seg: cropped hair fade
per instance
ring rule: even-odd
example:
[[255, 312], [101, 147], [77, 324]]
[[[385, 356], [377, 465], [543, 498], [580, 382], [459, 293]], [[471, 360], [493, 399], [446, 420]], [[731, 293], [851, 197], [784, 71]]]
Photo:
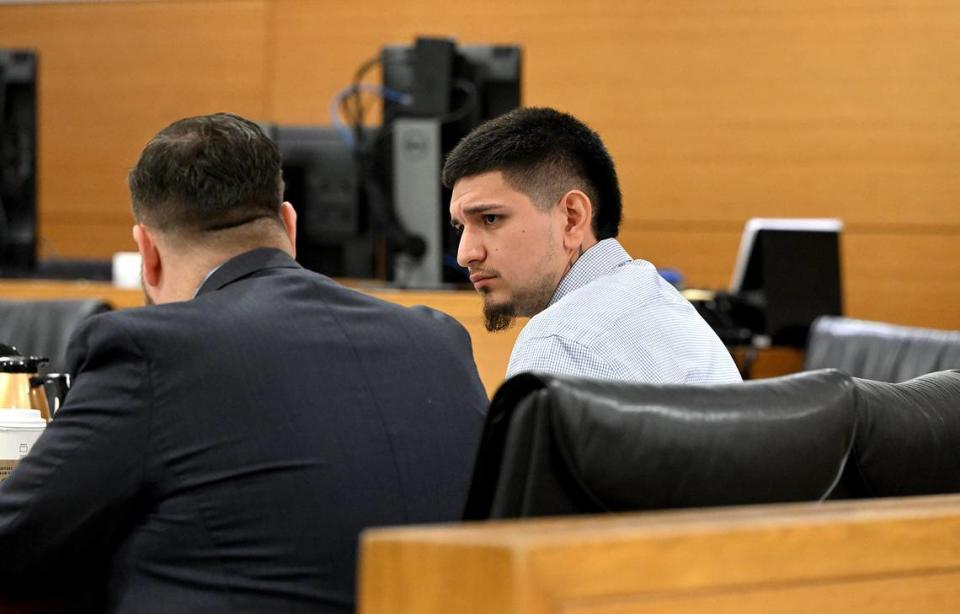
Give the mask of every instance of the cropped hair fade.
[[236, 227], [262, 218], [272, 218], [280, 222], [279, 208], [284, 192], [278, 148], [255, 123], [234, 114], [218, 113], [178, 120], [161, 131], [147, 143], [128, 178], [134, 216], [137, 220], [167, 232], [180, 233], [200, 233]]
[[508, 185], [525, 194], [540, 208], [550, 208], [569, 190], [578, 189], [587, 194], [593, 206], [592, 228], [598, 240], [617, 236], [622, 216], [622, 199], [614, 163], [598, 134], [573, 116], [548, 108], [520, 108], [486, 122], [464, 137], [448, 156], [443, 169], [442, 181], [450, 189], [459, 179], [489, 172], [501, 171]]

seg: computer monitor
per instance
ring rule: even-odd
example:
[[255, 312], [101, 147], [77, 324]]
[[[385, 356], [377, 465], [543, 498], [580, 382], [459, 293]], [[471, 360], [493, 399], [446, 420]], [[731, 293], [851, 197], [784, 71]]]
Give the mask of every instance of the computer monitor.
[[[440, 172], [444, 156], [476, 125], [520, 105], [520, 47], [491, 45], [457, 46], [452, 40], [420, 38], [414, 45], [388, 45], [358, 70], [353, 83], [335, 96], [335, 109], [346, 117], [337, 127], [262, 125], [280, 148], [287, 197], [298, 210], [298, 260], [306, 267], [334, 276], [384, 278], [407, 286], [438, 286], [467, 279], [456, 262], [457, 237], [449, 223], [449, 192], [441, 189]], [[360, 94], [379, 89], [361, 82], [369, 67], [382, 64], [383, 125], [374, 129], [362, 121], [366, 101]], [[403, 275], [405, 263], [422, 270], [431, 269], [431, 275]], [[428, 138], [420, 138], [419, 127], [404, 123], [427, 123]]]
[[36, 265], [37, 237], [36, 169], [37, 141], [37, 53], [26, 50], [0, 50], [0, 274], [13, 275], [32, 270]]
[[[441, 186], [440, 171], [445, 157], [461, 139], [479, 124], [516, 108], [521, 105], [521, 48], [516, 45], [457, 45], [452, 39], [418, 38], [413, 45], [387, 45], [381, 49], [382, 81], [385, 92], [381, 148], [372, 155], [382, 157], [370, 167], [379, 170], [383, 192], [390, 200], [398, 220], [411, 237], [396, 246], [400, 260], [412, 265], [406, 277], [414, 285], [436, 285], [467, 281], [466, 273], [456, 262], [458, 237], [449, 222], [449, 191]], [[390, 278], [403, 284], [405, 275], [395, 266]], [[402, 253], [407, 247], [420, 251], [421, 256]]]
[[285, 188], [284, 200], [291, 202], [297, 211], [297, 260], [305, 267], [331, 276], [353, 278], [370, 278], [374, 276], [374, 246], [368, 230], [367, 212], [362, 206], [354, 156], [338, 131], [328, 126], [310, 126], [272, 125], [264, 127], [276, 143], [280, 154]]
[[458, 139], [478, 124], [503, 114], [521, 105], [521, 67], [522, 49], [517, 45], [458, 45], [452, 40], [421, 37], [412, 45], [386, 45], [381, 49], [382, 79], [384, 88], [410, 96], [404, 104], [395, 98], [384, 100], [383, 125], [388, 125], [398, 117], [441, 117], [447, 124], [447, 135]]
[[757, 319], [750, 324], [755, 334], [767, 336], [773, 344], [804, 347], [811, 322], [820, 315], [842, 315], [842, 293], [839, 239], [844, 223], [836, 219], [755, 218], [748, 221], [743, 232], [731, 283], [731, 292], [756, 309]]

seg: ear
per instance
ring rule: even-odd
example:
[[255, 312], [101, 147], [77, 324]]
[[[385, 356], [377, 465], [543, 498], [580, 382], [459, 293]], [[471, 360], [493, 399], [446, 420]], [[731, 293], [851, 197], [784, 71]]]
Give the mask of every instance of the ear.
[[142, 261], [142, 275], [145, 292], [155, 291], [161, 280], [163, 270], [162, 261], [153, 232], [143, 224], [135, 224], [133, 228], [133, 237], [137, 245]]
[[592, 227], [592, 204], [587, 194], [579, 190], [571, 190], [564, 195], [557, 205], [563, 217], [564, 228], [563, 235], [563, 245], [566, 250], [571, 251], [577, 250], [582, 246], [595, 242]]
[[291, 203], [287, 202], [283, 202], [280, 207], [280, 212], [281, 218], [291, 245], [291, 254], [295, 259], [296, 255], [296, 228], [297, 214]]

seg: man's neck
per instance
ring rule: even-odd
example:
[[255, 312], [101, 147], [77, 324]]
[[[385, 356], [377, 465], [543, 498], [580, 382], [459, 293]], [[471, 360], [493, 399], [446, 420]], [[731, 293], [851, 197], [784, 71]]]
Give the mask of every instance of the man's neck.
[[265, 247], [279, 249], [293, 256], [288, 246], [266, 244], [246, 246], [228, 250], [216, 250], [194, 249], [179, 253], [167, 259], [165, 285], [160, 302], [176, 302], [189, 300], [195, 297], [203, 282], [217, 269], [225, 263], [235, 257], [254, 249]]
[[588, 248], [584, 243], [584, 251], [574, 259], [555, 290], [549, 304], [551, 305], [573, 290], [590, 281], [590, 275], [584, 277], [584, 265], [588, 270], [595, 267], [598, 256], [604, 262], [610, 260], [607, 264], [629, 257], [617, 241], [613, 239], [606, 242], [599, 252], [594, 252], [577, 267], [577, 263], [587, 254], [588, 250], [593, 249], [604, 241], [591, 240]]

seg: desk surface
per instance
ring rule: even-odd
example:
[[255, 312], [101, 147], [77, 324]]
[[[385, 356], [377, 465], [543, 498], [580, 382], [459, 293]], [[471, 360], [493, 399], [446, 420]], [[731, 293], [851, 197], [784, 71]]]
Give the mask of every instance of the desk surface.
[[[471, 338], [474, 355], [480, 375], [488, 395], [492, 396], [502, 381], [513, 345], [524, 321], [509, 330], [491, 334], [484, 329], [481, 298], [474, 291], [428, 290], [401, 290], [357, 284], [350, 284], [358, 290], [384, 300], [406, 306], [426, 305], [448, 314], [460, 322], [467, 330]], [[115, 308], [139, 307], [145, 303], [141, 290], [118, 288], [104, 282], [0, 279], [0, 299], [45, 300], [99, 298], [108, 302]], [[774, 347], [760, 350], [752, 367], [753, 378], [771, 377], [801, 370], [803, 366], [803, 352], [792, 348]]]
[[[358, 290], [387, 301], [406, 306], [426, 305], [448, 314], [460, 322], [467, 330], [471, 338], [475, 360], [487, 393], [491, 396], [502, 382], [511, 350], [521, 326], [497, 333], [490, 333], [485, 330], [483, 323], [481, 298], [473, 291], [427, 290], [401, 290], [352, 284]], [[45, 300], [97, 298], [107, 301], [116, 309], [144, 306], [144, 297], [140, 289], [123, 289], [104, 282], [0, 279], [0, 298], [20, 300]]]

